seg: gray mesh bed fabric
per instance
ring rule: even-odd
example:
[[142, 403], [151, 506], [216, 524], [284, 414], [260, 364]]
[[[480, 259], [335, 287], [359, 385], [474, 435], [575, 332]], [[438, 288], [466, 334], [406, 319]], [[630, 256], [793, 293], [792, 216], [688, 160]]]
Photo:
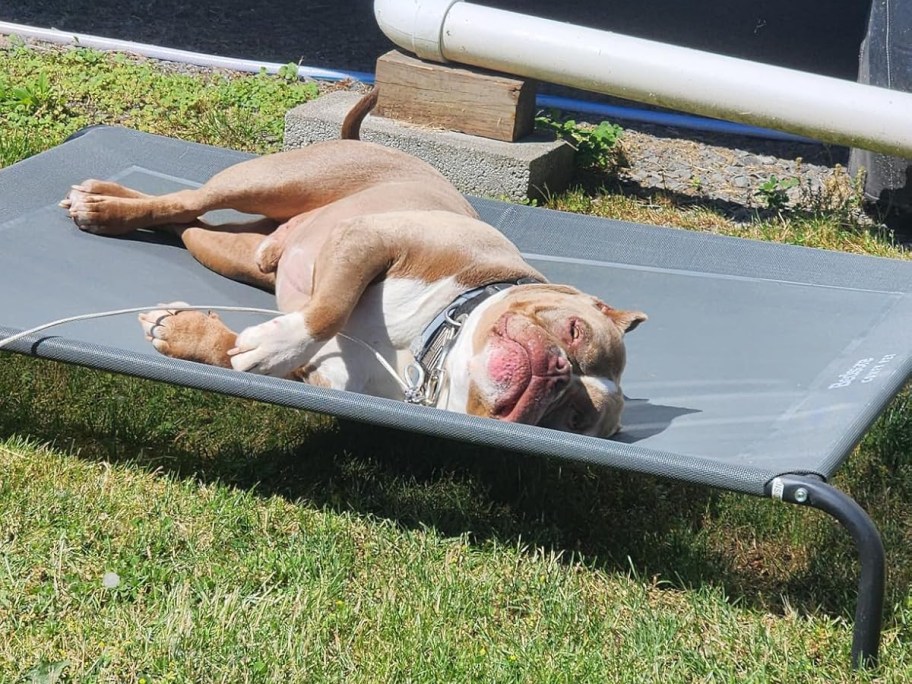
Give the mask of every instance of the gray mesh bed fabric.
[[[623, 385], [628, 400], [621, 433], [611, 441], [531, 428], [168, 359], [157, 354], [144, 340], [134, 315], [70, 324], [13, 344], [13, 351], [475, 443], [588, 462], [759, 495], [773, 478], [786, 473], [831, 475], [909, 375], [912, 343], [912, 264], [619, 222], [473, 199], [483, 218], [505, 233], [550, 280], [575, 285], [619, 307], [646, 311], [651, 319], [628, 337], [628, 366]], [[160, 192], [201, 183], [221, 168], [245, 158], [243, 154], [116, 128], [96, 128], [54, 149], [0, 171], [0, 338], [64, 316], [178, 300], [193, 304], [274, 307], [271, 295], [209, 273], [178, 244], [151, 234], [125, 238], [104, 238], [80, 233], [56, 204], [70, 185], [88, 177], [116, 179], [141, 190]], [[231, 325], [246, 325], [264, 320], [261, 315], [225, 315]]]

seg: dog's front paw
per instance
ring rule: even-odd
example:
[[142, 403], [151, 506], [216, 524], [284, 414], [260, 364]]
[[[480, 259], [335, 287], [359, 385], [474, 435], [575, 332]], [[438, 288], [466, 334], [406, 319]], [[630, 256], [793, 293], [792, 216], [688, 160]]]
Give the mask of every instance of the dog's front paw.
[[280, 377], [288, 376], [293, 371], [306, 363], [313, 352], [314, 341], [310, 335], [301, 313], [297, 312], [278, 317], [259, 325], [247, 328], [238, 335], [234, 348], [228, 351], [232, 367], [236, 370]]
[[145, 312], [139, 315], [139, 321], [147, 338], [156, 350], [167, 356], [224, 367], [230, 367], [227, 350], [234, 346], [235, 334], [225, 326], [216, 314], [182, 309], [188, 305], [180, 301], [165, 305], [163, 309]]

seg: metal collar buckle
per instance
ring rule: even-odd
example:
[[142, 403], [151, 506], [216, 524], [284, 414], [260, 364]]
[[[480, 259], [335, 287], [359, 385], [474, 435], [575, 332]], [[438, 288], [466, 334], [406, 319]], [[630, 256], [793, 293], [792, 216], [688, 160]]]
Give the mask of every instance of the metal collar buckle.
[[435, 337], [423, 358], [417, 358], [405, 367], [405, 387], [404, 400], [409, 403], [435, 406], [446, 378], [445, 362], [458, 336], [463, 320], [468, 316], [461, 316], [457, 319], [453, 317], [454, 309], [452, 307], [445, 312], [445, 322]]

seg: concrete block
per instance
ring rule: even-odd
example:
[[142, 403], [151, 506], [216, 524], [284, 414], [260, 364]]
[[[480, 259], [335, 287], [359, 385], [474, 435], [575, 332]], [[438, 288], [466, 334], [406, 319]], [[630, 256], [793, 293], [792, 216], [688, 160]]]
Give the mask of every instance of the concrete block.
[[[369, 115], [361, 125], [361, 139], [400, 149], [424, 160], [436, 168], [463, 193], [482, 197], [521, 200], [540, 197], [549, 192], [557, 192], [567, 187], [573, 168], [573, 148], [565, 142], [533, 135], [512, 143], [492, 140], [449, 131], [431, 129]], [[319, 141], [337, 139], [344, 116], [361, 96], [357, 93], [338, 91], [291, 109], [286, 115], [284, 145], [286, 149], [299, 148]]]

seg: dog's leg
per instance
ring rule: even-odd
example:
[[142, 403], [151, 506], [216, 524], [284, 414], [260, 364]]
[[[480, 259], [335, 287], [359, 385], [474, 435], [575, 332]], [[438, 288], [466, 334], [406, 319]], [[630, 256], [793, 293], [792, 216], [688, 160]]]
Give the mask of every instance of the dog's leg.
[[[262, 270], [257, 266], [256, 257], [264, 238], [275, 230], [276, 222], [269, 218], [242, 223], [213, 226], [199, 220], [191, 224], [162, 224], [154, 227], [180, 237], [187, 248], [198, 261], [211, 270], [226, 277], [271, 291], [275, 289], [275, 273]], [[74, 186], [69, 196], [59, 205], [82, 216], [83, 205], [91, 205], [94, 198], [107, 197], [147, 202], [156, 198], [111, 181], [92, 180], [85, 181], [79, 186]]]
[[254, 223], [225, 225], [214, 228], [201, 222], [187, 226], [173, 226], [172, 231], [180, 237], [190, 253], [202, 264], [211, 270], [226, 277], [274, 292], [275, 288], [275, 273], [262, 270], [258, 265], [259, 250], [276, 224], [267, 218]]
[[139, 229], [193, 221], [206, 211], [199, 206], [195, 190], [187, 190], [160, 196], [148, 195], [111, 181], [101, 181], [90, 179], [73, 186], [65, 199], [60, 202], [60, 206], [68, 210], [69, 215], [82, 231], [104, 235], [124, 235]]
[[135, 230], [195, 222], [205, 212], [217, 209], [230, 208], [253, 214], [274, 215], [268, 204], [272, 189], [268, 185], [270, 178], [262, 178], [263, 170], [258, 168], [273, 157], [265, 157], [246, 162], [217, 174], [200, 188], [183, 190], [158, 196], [148, 195], [111, 181], [87, 180], [73, 186], [65, 199], [60, 202], [80, 229], [90, 233], [113, 236], [129, 234]]
[[[150, 198], [150, 196], [112, 181], [104, 181], [93, 179], [88, 179], [77, 185], [73, 185], [68, 194], [58, 205], [67, 209], [70, 216], [83, 231], [113, 235], [130, 233], [134, 229], [117, 223], [113, 206], [117, 199], [129, 204]], [[110, 225], [102, 226], [97, 212], [105, 210], [103, 198], [108, 198], [112, 214]]]
[[60, 206], [69, 209], [74, 201], [78, 201], [83, 197], [90, 194], [99, 194], [130, 199], [140, 199], [149, 197], [149, 195], [127, 187], [113, 181], [105, 181], [93, 179], [87, 179], [80, 184], [72, 186], [72, 191], [67, 198], [60, 202]]
[[283, 377], [309, 362], [316, 351], [343, 329], [368, 285], [387, 270], [396, 258], [397, 243], [386, 239], [383, 231], [375, 230], [376, 217], [363, 217], [349, 220], [337, 226], [322, 247], [315, 262], [314, 287], [308, 303], [301, 309], [244, 330], [238, 335], [235, 347], [229, 352], [234, 369]]
[[[102, 235], [124, 235], [139, 229], [171, 224], [191, 223], [207, 212], [217, 209], [233, 209], [250, 214], [259, 214], [278, 221], [284, 221], [353, 192], [352, 184], [346, 181], [352, 173], [341, 160], [335, 160], [306, 148], [255, 158], [230, 167], [216, 174], [200, 187], [156, 196], [144, 194], [110, 181], [87, 180], [72, 187], [68, 196], [61, 203], [81, 230]], [[367, 173], [372, 183], [376, 174]]]
[[[163, 306], [170, 307], [139, 314], [139, 321], [147, 339], [157, 351], [169, 357], [192, 361], [231, 369], [231, 361], [227, 351], [235, 345], [236, 333], [229, 329], [216, 314], [179, 309], [184, 303], [177, 302]], [[287, 378], [326, 388], [349, 389], [356, 391], [361, 387], [351, 387], [348, 363], [340, 354], [338, 349], [329, 348], [320, 353], [322, 357], [315, 363], [300, 367], [288, 374]]]
[[208, 211], [228, 208], [251, 214], [258, 214], [280, 222], [382, 183], [395, 182], [447, 183], [440, 174], [423, 161], [383, 147], [349, 140], [339, 140], [319, 143], [303, 148], [250, 159], [219, 172], [201, 187], [158, 196], [149, 196], [110, 182], [88, 180], [74, 187], [62, 204], [80, 228], [89, 232], [107, 235], [122, 235], [138, 229], [167, 224], [192, 222]]

